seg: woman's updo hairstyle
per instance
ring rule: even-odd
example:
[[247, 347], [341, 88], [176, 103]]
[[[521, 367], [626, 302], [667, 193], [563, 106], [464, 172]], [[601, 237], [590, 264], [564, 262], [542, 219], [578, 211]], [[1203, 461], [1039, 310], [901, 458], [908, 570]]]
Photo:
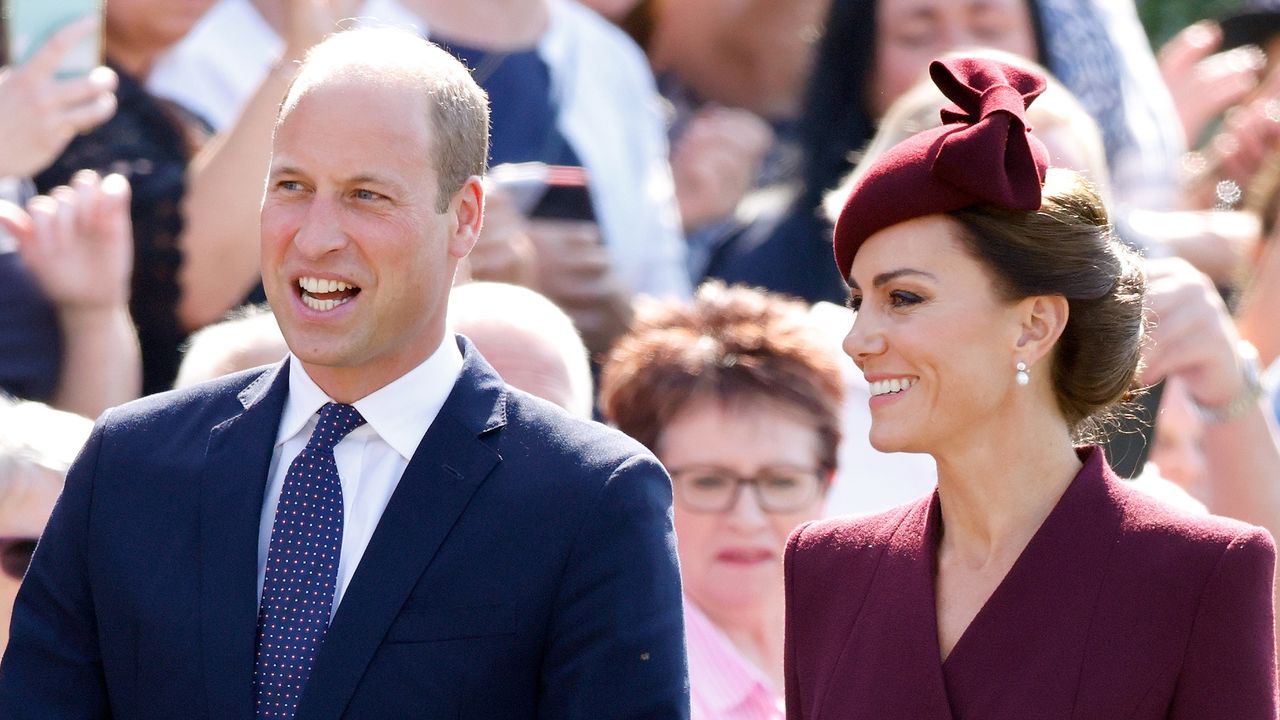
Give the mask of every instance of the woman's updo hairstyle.
[[1133, 391], [1143, 334], [1143, 277], [1136, 257], [1114, 237], [1102, 199], [1077, 172], [1049, 168], [1049, 152], [1027, 124], [1026, 110], [1048, 86], [1041, 71], [991, 58], [953, 56], [932, 62], [929, 76], [951, 103], [940, 111], [942, 125], [916, 134], [889, 148], [857, 170], [850, 193], [834, 227], [834, 254], [841, 275], [848, 279], [855, 255], [865, 240], [885, 228], [919, 217], [945, 213], [958, 222], [969, 251], [991, 271], [1000, 293], [1010, 302], [1037, 295], [1063, 295], [1069, 303], [1069, 316], [1052, 358], [1053, 385], [1061, 413], [1079, 439], [1091, 439], [1091, 420]]
[[1052, 357], [1053, 385], [1059, 408], [1077, 435], [1083, 440], [1108, 410], [1137, 389], [1136, 379], [1144, 330], [1143, 310], [1144, 278], [1137, 256], [1116, 238], [1099, 195], [1083, 177], [1073, 171], [1055, 168], [1047, 170], [1040, 210], [1028, 212], [980, 204], [949, 213], [964, 228], [963, 239], [969, 251], [991, 271], [1001, 295], [1010, 302], [1036, 295], [1063, 295], [1067, 300], [1070, 314]]

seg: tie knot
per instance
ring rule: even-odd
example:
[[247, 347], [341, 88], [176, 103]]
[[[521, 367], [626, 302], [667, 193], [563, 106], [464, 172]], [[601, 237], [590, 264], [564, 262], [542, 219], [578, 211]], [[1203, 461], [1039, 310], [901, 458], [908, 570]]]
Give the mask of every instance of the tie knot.
[[367, 422], [353, 405], [332, 402], [324, 405], [319, 411], [319, 419], [308, 444], [309, 449], [331, 451], [335, 446], [352, 431]]

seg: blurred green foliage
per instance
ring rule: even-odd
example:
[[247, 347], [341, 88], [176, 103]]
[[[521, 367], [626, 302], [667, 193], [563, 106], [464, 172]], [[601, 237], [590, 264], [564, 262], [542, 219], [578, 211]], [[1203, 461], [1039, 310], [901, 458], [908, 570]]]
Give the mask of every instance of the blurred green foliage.
[[1244, 0], [1137, 0], [1139, 14], [1149, 36], [1153, 49], [1158, 50], [1161, 45], [1181, 29], [1192, 23], [1205, 18], [1218, 18], [1242, 6]]

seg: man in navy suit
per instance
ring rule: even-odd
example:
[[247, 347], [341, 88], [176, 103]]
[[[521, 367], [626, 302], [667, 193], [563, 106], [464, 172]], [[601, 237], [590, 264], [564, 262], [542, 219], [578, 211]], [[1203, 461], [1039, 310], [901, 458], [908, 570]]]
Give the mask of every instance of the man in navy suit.
[[424, 40], [392, 30], [355, 30], [332, 37], [311, 51], [280, 109], [262, 212], [262, 280], [292, 354], [280, 365], [233, 375], [191, 389], [147, 398], [105, 413], [73, 468], [16, 602], [9, 649], [0, 665], [0, 718], [23, 718], [680, 718], [688, 715], [683, 635], [668, 478], [654, 458], [633, 441], [505, 386], [467, 341], [446, 332], [446, 304], [456, 265], [471, 249], [481, 228], [488, 102], [462, 66]]

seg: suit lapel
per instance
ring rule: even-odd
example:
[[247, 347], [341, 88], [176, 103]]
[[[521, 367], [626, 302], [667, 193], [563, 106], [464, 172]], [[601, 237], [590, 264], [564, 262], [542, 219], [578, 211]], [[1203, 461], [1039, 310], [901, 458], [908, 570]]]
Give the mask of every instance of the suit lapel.
[[912, 720], [951, 720], [952, 715], [946, 694], [937, 637], [933, 575], [935, 543], [939, 509], [935, 494], [913, 507], [893, 534], [875, 572], [865, 600], [827, 685], [829, 692], [814, 709], [814, 718], [833, 719], [849, 717]]
[[1019, 717], [1026, 707], [1041, 707], [1046, 715], [1060, 716], [1074, 706], [1090, 623], [1123, 515], [1110, 493], [1101, 450], [1095, 447], [1085, 454], [1083, 467], [1005, 577], [957, 643], [943, 667], [954, 708], [964, 717], [1003, 718]]
[[392, 622], [475, 492], [501, 458], [481, 440], [482, 435], [505, 424], [506, 391], [501, 380], [467, 341], [462, 340], [464, 367], [450, 395], [410, 461], [379, 522], [331, 624], [296, 714], [297, 719], [340, 718]]
[[252, 674], [254, 665], [257, 601], [256, 575], [260, 514], [280, 417], [288, 390], [287, 360], [261, 376], [238, 395], [245, 411], [214, 427], [209, 437], [201, 483], [201, 608], [203, 665], [210, 717], [222, 718], [252, 718], [254, 713]]

